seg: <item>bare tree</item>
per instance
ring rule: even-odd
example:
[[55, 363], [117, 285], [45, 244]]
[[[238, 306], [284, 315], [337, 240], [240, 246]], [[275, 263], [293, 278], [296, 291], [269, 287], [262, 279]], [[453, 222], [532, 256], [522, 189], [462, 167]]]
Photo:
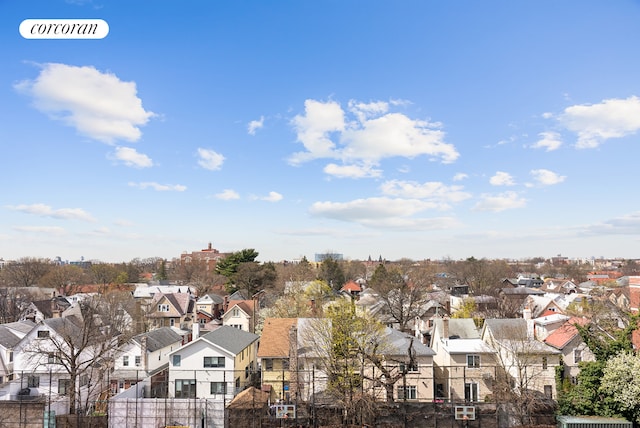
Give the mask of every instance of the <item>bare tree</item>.
[[490, 335], [487, 341], [494, 348], [498, 365], [493, 386], [494, 397], [497, 402], [509, 404], [512, 408], [513, 414], [521, 425], [525, 425], [533, 423], [532, 415], [542, 408], [549, 405], [552, 393], [555, 389], [555, 367], [559, 365], [559, 352], [538, 341], [533, 337], [525, 319], [486, 320]]
[[421, 316], [424, 310], [423, 306], [429, 301], [429, 292], [434, 277], [430, 272], [416, 268], [410, 265], [400, 265], [387, 267], [381, 263], [376, 269], [369, 282], [370, 287], [379, 293], [380, 299], [384, 303], [386, 311], [392, 319], [398, 324], [401, 331], [408, 331], [410, 322]]
[[52, 332], [47, 339], [36, 339], [31, 341], [24, 350], [30, 363], [36, 366], [51, 364], [50, 356], [54, 354], [54, 360], [61, 372], [69, 374], [68, 392], [70, 407], [70, 413], [76, 413], [79, 400], [78, 387], [81, 379], [87, 379], [95, 386], [111, 364], [119, 346], [121, 335], [104, 313], [108, 305], [103, 299], [98, 298], [81, 301], [71, 315], [60, 318], [51, 318], [43, 321], [44, 325]]
[[38, 282], [49, 270], [53, 266], [49, 260], [45, 259], [33, 258], [26, 257], [7, 264], [1, 272], [7, 286], [22, 287], [30, 287], [36, 285]]
[[88, 283], [88, 277], [85, 272], [81, 267], [73, 265], [62, 265], [60, 266], [53, 266], [41, 279], [41, 285], [48, 287], [54, 288], [64, 295], [70, 295], [75, 294], [80, 286]]

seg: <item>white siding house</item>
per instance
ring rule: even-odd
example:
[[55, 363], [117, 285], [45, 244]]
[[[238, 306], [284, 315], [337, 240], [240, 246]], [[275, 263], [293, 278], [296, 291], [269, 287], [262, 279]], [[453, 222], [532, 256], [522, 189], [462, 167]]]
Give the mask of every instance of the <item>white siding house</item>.
[[232, 399], [236, 394], [251, 384], [256, 367], [257, 348], [259, 337], [255, 334], [228, 326], [223, 326], [190, 342], [169, 354], [169, 396], [176, 398], [222, 398], [228, 400]]

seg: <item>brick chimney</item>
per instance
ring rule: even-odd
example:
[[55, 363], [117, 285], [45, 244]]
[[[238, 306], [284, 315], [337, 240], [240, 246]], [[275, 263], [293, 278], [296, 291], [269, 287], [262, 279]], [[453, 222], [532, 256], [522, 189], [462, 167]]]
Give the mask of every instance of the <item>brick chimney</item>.
[[448, 340], [449, 338], [449, 317], [445, 316], [442, 320], [443, 326], [443, 339]]
[[147, 343], [148, 337], [144, 334], [141, 339], [141, 370], [146, 371], [148, 366], [148, 347]]
[[294, 399], [297, 397], [298, 391], [298, 350], [297, 327], [297, 318], [291, 327], [289, 331], [289, 374], [291, 398]]

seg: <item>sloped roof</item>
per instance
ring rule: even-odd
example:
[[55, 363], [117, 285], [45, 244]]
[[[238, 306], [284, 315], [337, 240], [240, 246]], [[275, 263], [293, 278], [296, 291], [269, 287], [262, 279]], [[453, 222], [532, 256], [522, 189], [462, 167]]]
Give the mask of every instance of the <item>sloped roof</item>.
[[289, 357], [290, 346], [289, 333], [292, 326], [297, 324], [297, 318], [267, 318], [264, 323], [261, 339], [260, 347], [258, 353], [258, 357]]
[[256, 301], [252, 300], [232, 300], [228, 302], [228, 307], [226, 311], [226, 313], [230, 313], [228, 312], [235, 306], [237, 306], [250, 316], [253, 316], [254, 312], [253, 307]]
[[204, 340], [221, 348], [226, 350], [235, 355], [243, 350], [254, 342], [261, 338], [260, 337], [252, 333], [228, 326], [222, 326], [214, 330], [201, 336], [198, 340]]
[[148, 352], [153, 352], [178, 342], [182, 342], [182, 336], [177, 333], [170, 327], [162, 327], [133, 337], [132, 340], [136, 343], [140, 345], [142, 344], [142, 338], [147, 336], [147, 348]]
[[418, 338], [402, 332], [398, 330], [386, 327], [384, 331], [385, 339], [389, 346], [389, 349], [384, 353], [385, 355], [396, 356], [407, 355], [410, 343], [412, 350], [416, 356], [432, 356], [436, 354], [430, 347], [423, 344], [421, 342]]
[[11, 349], [19, 342], [21, 338], [8, 328], [0, 324], [0, 345], [6, 348]]
[[269, 403], [270, 392], [266, 391], [262, 391], [254, 387], [249, 387], [234, 397], [227, 407], [231, 409], [244, 409], [261, 408]]
[[355, 292], [361, 292], [362, 288], [355, 281], [351, 280], [344, 284], [340, 291]]
[[35, 323], [29, 320], [25, 320], [23, 321], [19, 321], [10, 323], [2, 324], [7, 328], [17, 333], [21, 337], [23, 337], [31, 331], [36, 325]]
[[[456, 336], [462, 339], [480, 339], [480, 334], [473, 320], [469, 318], [454, 318], [449, 320], [449, 337]], [[440, 337], [443, 337], [443, 318], [434, 318], [434, 327], [438, 332]]]
[[560, 327], [550, 334], [544, 341], [547, 344], [557, 349], [562, 349], [574, 339], [574, 338], [580, 334], [574, 324], [585, 326], [589, 321], [585, 318], [572, 317]]

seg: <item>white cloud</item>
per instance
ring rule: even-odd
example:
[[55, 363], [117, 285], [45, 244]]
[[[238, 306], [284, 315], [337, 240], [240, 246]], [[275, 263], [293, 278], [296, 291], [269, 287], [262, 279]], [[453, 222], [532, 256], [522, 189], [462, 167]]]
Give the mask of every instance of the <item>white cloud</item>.
[[338, 165], [331, 163], [324, 167], [323, 171], [327, 174], [340, 178], [364, 178], [379, 177], [382, 175], [382, 171], [378, 169], [374, 169], [371, 165], [364, 164], [360, 165], [350, 164], [352, 165]]
[[253, 199], [264, 200], [262, 201], [273, 202], [277, 202], [283, 199], [283, 194], [282, 196], [279, 192], [271, 191], [267, 196], [259, 197], [253, 197]]
[[233, 200], [240, 199], [240, 195], [235, 191], [231, 189], [226, 189], [221, 192], [214, 195], [217, 199], [226, 200]]
[[64, 208], [56, 209], [44, 204], [33, 204], [29, 205], [21, 204], [23, 205], [12, 206], [8, 206], [9, 209], [42, 217], [47, 217], [68, 220], [79, 220], [91, 222], [96, 222], [95, 218], [90, 214], [84, 210], [79, 208]]
[[453, 180], [454, 181], [461, 181], [468, 178], [468, 175], [465, 173], [458, 173], [454, 175]]
[[155, 114], [142, 108], [142, 101], [138, 96], [135, 82], [122, 81], [113, 73], [103, 73], [91, 66], [80, 67], [56, 63], [43, 64], [39, 76], [33, 80], [25, 80], [15, 85], [17, 90], [32, 97], [34, 107], [56, 120], [60, 120], [73, 127], [82, 135], [110, 144], [117, 140], [136, 141], [141, 137], [140, 127], [145, 125]]
[[633, 213], [604, 221], [600, 223], [580, 227], [581, 232], [593, 235], [636, 235], [640, 234], [640, 212], [635, 212]]
[[317, 216], [348, 222], [356, 223], [373, 228], [388, 228], [404, 230], [429, 230], [450, 228], [459, 226], [458, 221], [451, 217], [417, 218], [410, 217], [425, 210], [438, 208], [438, 204], [414, 199], [409, 199], [378, 197], [376, 198], [359, 199], [343, 203], [337, 202], [315, 202], [310, 209], [310, 213]]
[[543, 132], [539, 134], [540, 138], [537, 142], [530, 146], [533, 148], [543, 148], [547, 151], [553, 151], [558, 149], [562, 145], [562, 141], [560, 135], [555, 132]]
[[113, 159], [121, 162], [130, 167], [141, 168], [145, 168], [153, 166], [153, 161], [146, 155], [138, 152], [134, 149], [129, 147], [116, 147], [115, 153], [110, 157]]
[[52, 235], [55, 236], [60, 236], [65, 234], [65, 230], [63, 228], [54, 226], [17, 226], [12, 228], [17, 231], [31, 233]]
[[134, 222], [131, 221], [126, 219], [116, 219], [114, 222], [115, 225], [122, 227], [129, 227], [134, 226]]
[[290, 163], [297, 164], [310, 160], [318, 158], [330, 158], [334, 157], [335, 144], [328, 135], [333, 132], [343, 131], [345, 127], [345, 123], [344, 112], [338, 103], [334, 102], [324, 103], [309, 99], [305, 101], [305, 116], [298, 115], [294, 118], [292, 123], [297, 133], [297, 137], [307, 150], [307, 152], [299, 152], [291, 156]]
[[295, 153], [289, 158], [290, 163], [299, 164], [309, 160], [325, 158], [339, 159], [348, 164], [362, 162], [375, 165], [384, 158], [397, 157], [412, 158], [426, 154], [445, 163], [455, 162], [459, 155], [454, 146], [443, 142], [444, 132], [439, 129], [441, 125], [423, 120], [414, 120], [401, 113], [387, 112], [388, 103], [378, 102], [365, 104], [351, 101], [349, 105], [352, 120], [347, 122], [346, 113], [339, 104], [333, 101], [325, 102], [308, 99], [305, 103], [305, 114], [296, 116], [292, 122], [297, 134], [297, 138], [304, 146], [307, 151]]
[[498, 186], [511, 186], [516, 185], [513, 178], [508, 172], [497, 171], [495, 175], [491, 177], [489, 181], [491, 185]]
[[530, 173], [537, 182], [541, 185], [553, 185], [558, 184], [562, 182], [566, 179], [566, 176], [561, 176], [556, 173], [549, 170], [543, 169], [537, 169], [535, 170], [531, 170]]
[[249, 122], [248, 127], [248, 133], [251, 135], [255, 135], [256, 131], [259, 129], [263, 128], [264, 124], [264, 116], [261, 116], [259, 120], [253, 120]]
[[478, 211], [486, 211], [499, 212], [510, 209], [523, 208], [526, 204], [526, 199], [520, 198], [516, 192], [505, 192], [497, 195], [484, 194], [481, 196], [481, 200], [473, 207], [473, 210]]
[[640, 99], [634, 96], [624, 99], [607, 99], [598, 104], [588, 104], [569, 106], [557, 119], [570, 131], [577, 133], [578, 137], [576, 148], [595, 148], [605, 141], [612, 138], [618, 138], [634, 134], [640, 129]]
[[129, 186], [139, 188], [143, 190], [149, 188], [153, 189], [157, 191], [176, 191], [181, 192], [186, 191], [187, 187], [183, 185], [164, 185], [154, 182], [139, 182], [141, 183], [128, 182]]
[[447, 186], [440, 182], [431, 182], [419, 183], [412, 181], [391, 180], [386, 182], [381, 185], [382, 192], [386, 195], [412, 199], [428, 199], [436, 201], [449, 202], [459, 202], [471, 198], [471, 194], [464, 192], [462, 186]]
[[202, 168], [209, 170], [218, 170], [221, 168], [225, 158], [224, 156], [210, 149], [198, 148], [198, 154], [199, 158], [198, 163]]

